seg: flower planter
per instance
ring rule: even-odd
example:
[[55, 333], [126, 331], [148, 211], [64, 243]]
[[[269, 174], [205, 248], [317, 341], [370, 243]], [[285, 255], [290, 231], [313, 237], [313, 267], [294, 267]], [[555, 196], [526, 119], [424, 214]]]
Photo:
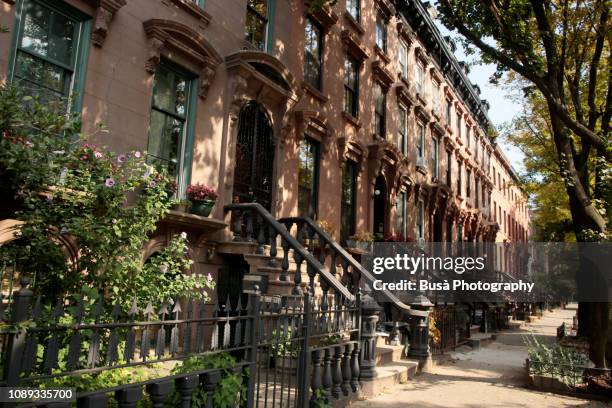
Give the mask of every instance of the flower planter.
[[190, 211], [192, 214], [199, 215], [205, 217], [209, 216], [216, 202], [212, 200], [204, 200], [202, 201], [195, 201], [191, 203]]
[[356, 248], [360, 250], [365, 252], [369, 252], [371, 249], [371, 244], [370, 242], [358, 241], [356, 243]]

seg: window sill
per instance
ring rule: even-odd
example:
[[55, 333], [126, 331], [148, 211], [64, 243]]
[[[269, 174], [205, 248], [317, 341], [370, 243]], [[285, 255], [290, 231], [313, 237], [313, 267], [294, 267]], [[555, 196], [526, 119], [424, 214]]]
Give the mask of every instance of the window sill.
[[206, 217], [180, 211], [172, 210], [160, 221], [163, 223], [188, 228], [210, 231], [215, 231], [224, 229], [229, 225], [225, 222], [217, 219]]
[[329, 97], [325, 95], [319, 90], [314, 87], [310, 84], [306, 82], [302, 82], [302, 86], [303, 90], [304, 90], [316, 99], [323, 103], [327, 103], [329, 99]]
[[344, 17], [352, 27], [359, 35], [363, 35], [365, 32], [365, 30], [361, 23], [354, 19], [347, 10], [344, 13]]
[[188, 0], [165, 0], [165, 3], [172, 3], [185, 11], [189, 14], [198, 19], [203, 27], [207, 27], [212, 17], [209, 13], [203, 10], [203, 8]]
[[357, 128], [361, 128], [363, 126], [362, 125], [359, 119], [353, 116], [347, 112], [343, 110], [342, 115], [345, 121], [349, 122], [352, 125]]

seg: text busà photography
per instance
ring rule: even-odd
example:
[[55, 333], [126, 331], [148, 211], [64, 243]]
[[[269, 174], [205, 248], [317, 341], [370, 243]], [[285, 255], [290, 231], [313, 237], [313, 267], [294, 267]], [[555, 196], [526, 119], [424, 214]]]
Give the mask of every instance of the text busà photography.
[[558, 1], [485, 0], [0, 0], [0, 407], [63, 408], [193, 408], [612, 407], [612, 207], [612, 35], [611, 0]]

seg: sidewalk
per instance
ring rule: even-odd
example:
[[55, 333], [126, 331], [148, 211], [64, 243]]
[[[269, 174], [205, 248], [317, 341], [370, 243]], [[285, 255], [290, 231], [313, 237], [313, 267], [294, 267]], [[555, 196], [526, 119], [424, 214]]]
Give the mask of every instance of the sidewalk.
[[544, 341], [555, 341], [556, 329], [563, 321], [570, 325], [576, 310], [556, 310], [551, 313], [545, 313], [543, 318], [532, 323], [499, 333], [496, 340], [485, 347], [478, 350], [465, 349], [451, 354], [451, 359], [443, 365], [434, 366], [430, 372], [418, 376], [409, 382], [387, 390], [383, 395], [359, 402], [351, 406], [357, 408], [398, 408], [402, 407], [437, 408], [518, 407], [541, 408], [588, 407], [612, 407], [612, 403], [597, 402], [530, 390], [523, 387], [527, 381], [524, 365], [527, 354], [527, 349], [523, 342], [523, 336], [533, 333]]

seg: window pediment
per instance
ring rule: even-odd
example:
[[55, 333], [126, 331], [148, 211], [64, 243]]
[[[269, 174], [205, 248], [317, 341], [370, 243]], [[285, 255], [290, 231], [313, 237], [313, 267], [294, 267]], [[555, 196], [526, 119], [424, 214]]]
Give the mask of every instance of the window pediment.
[[365, 170], [366, 157], [368, 153], [368, 148], [360, 141], [354, 137], [348, 136], [344, 136], [336, 139], [338, 151], [338, 161], [341, 167], [347, 160], [351, 160], [358, 164], [357, 170], [361, 172]]
[[372, 67], [375, 78], [383, 87], [388, 90], [394, 82], [393, 74], [387, 69], [381, 61], [377, 60], [372, 62]]
[[295, 113], [295, 120], [297, 127], [296, 135], [299, 141], [307, 135], [314, 136], [321, 141], [321, 153], [326, 154], [329, 150], [333, 133], [333, 129], [330, 125], [328, 120], [321, 112], [310, 110], [297, 110]]
[[415, 93], [414, 89], [412, 87], [402, 80], [402, 82], [396, 88], [397, 97], [399, 101], [408, 107], [410, 107], [416, 104], [416, 100]]
[[126, 5], [126, 0], [86, 0], [89, 4], [96, 8], [92, 32], [91, 39], [93, 45], [100, 47], [102, 47], [106, 38], [111, 21], [115, 13], [121, 8]]
[[[324, 30], [327, 31], [338, 21], [339, 17], [333, 10], [329, 4], [325, 4], [321, 7], [319, 7], [315, 10], [308, 13], [309, 16], [321, 25]], [[311, 0], [307, 0], [303, 3], [308, 10], [310, 7]]]
[[342, 41], [346, 48], [348, 53], [349, 53], [360, 62], [362, 62], [368, 58], [369, 58], [369, 53], [366, 49], [361, 43], [358, 37], [349, 30], [342, 30], [341, 37]]
[[162, 52], [167, 51], [179, 52], [200, 68], [199, 77], [199, 86], [198, 93], [201, 98], [207, 97], [208, 90], [214, 78], [217, 66], [221, 63], [221, 58], [215, 49], [202, 35], [185, 25], [173, 21], [160, 19], [150, 19], [143, 23], [144, 30], [149, 42], [149, 56], [145, 64], [145, 69], [150, 73], [154, 73], [159, 65]]

